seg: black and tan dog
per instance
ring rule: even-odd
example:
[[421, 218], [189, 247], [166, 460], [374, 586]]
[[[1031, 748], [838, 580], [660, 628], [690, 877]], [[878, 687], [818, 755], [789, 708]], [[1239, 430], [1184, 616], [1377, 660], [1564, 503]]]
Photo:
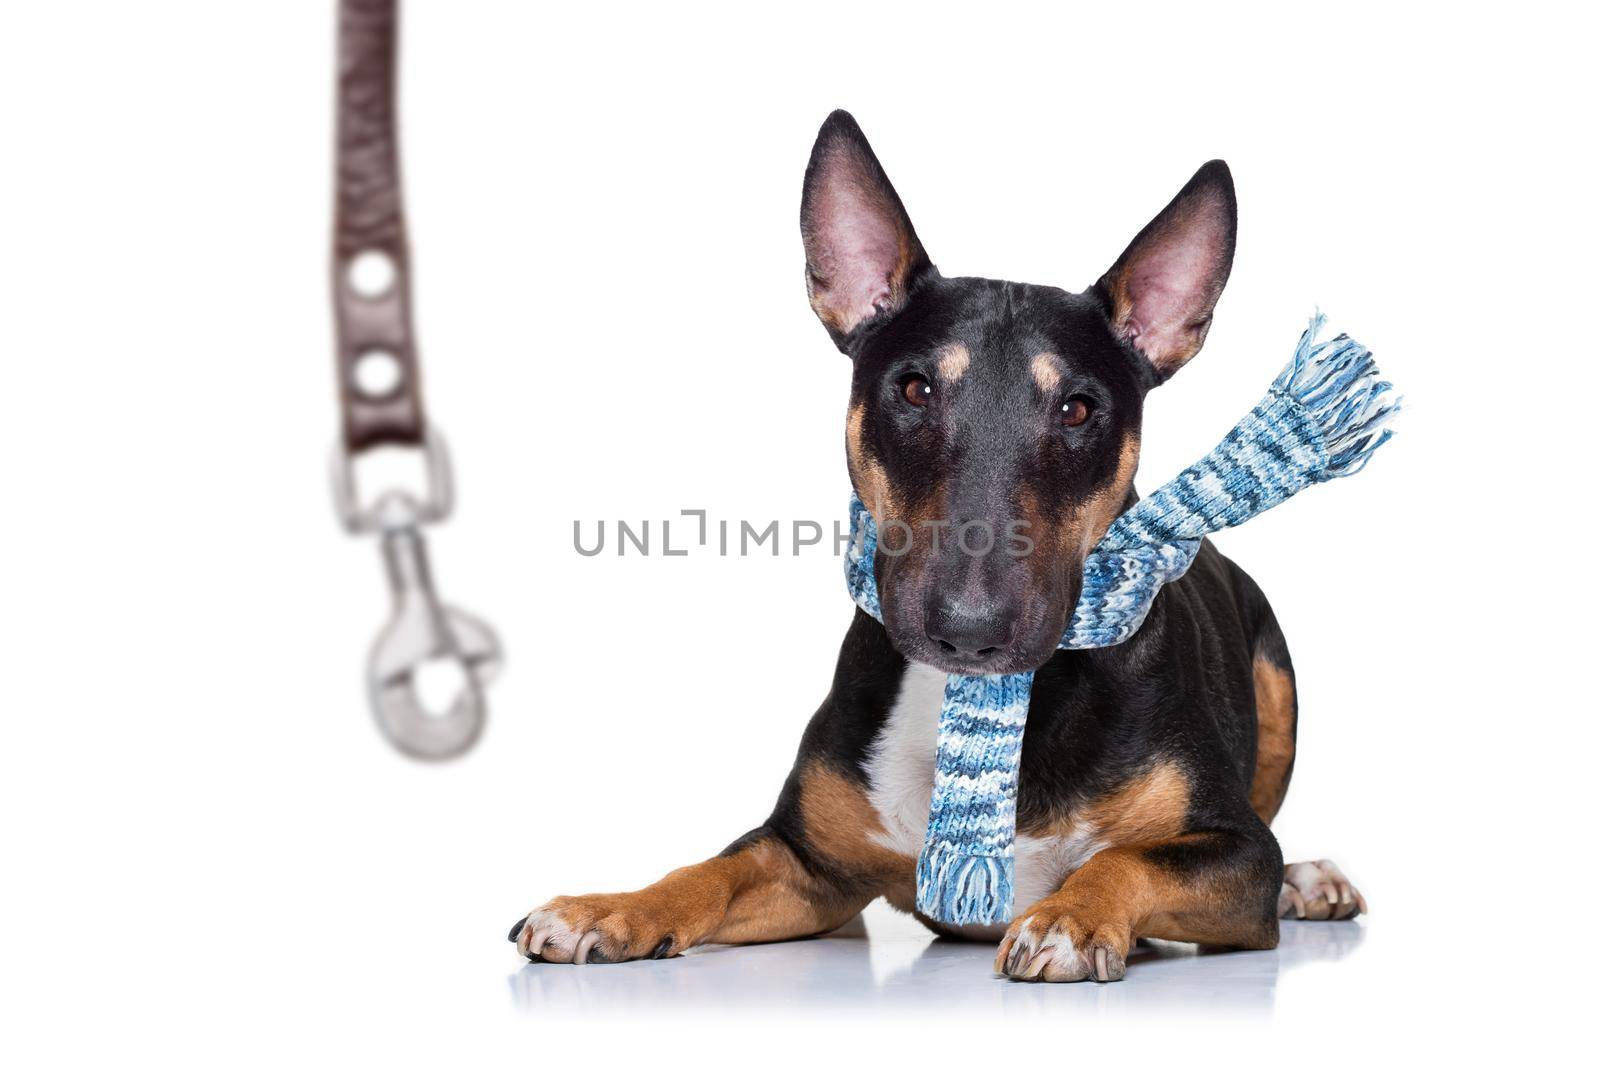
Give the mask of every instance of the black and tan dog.
[[858, 611], [844, 640], [831, 690], [805, 732], [796, 763], [768, 820], [713, 859], [675, 871], [641, 892], [559, 897], [531, 913], [510, 935], [528, 958], [579, 963], [667, 957], [699, 944], [779, 941], [834, 930], [877, 897], [912, 911], [915, 863], [927, 826], [939, 705], [947, 672], [1002, 673], [1036, 669], [1017, 795], [1016, 918], [1008, 928], [940, 932], [1001, 939], [995, 968], [1016, 979], [1120, 980], [1132, 942], [1144, 936], [1243, 948], [1273, 948], [1280, 916], [1344, 919], [1366, 909], [1361, 896], [1329, 862], [1285, 865], [1268, 825], [1285, 797], [1295, 753], [1297, 694], [1284, 638], [1262, 593], [1246, 574], [1207, 543], [1186, 576], [1163, 589], [1141, 631], [1122, 645], [1087, 652], [1056, 649], [1080, 590], [1083, 560], [1116, 516], [1134, 502], [1144, 396], [1198, 353], [1231, 266], [1237, 217], [1231, 178], [1223, 162], [1207, 163], [1087, 292], [972, 278], [943, 278], [929, 260], [891, 184], [852, 117], [838, 111], [821, 128], [805, 177], [801, 215], [810, 302], [835, 342], [854, 362], [846, 445], [852, 484], [880, 526], [895, 519], [918, 531], [978, 520], [997, 530], [1025, 528], [1034, 550], [974, 555], [948, 537], [918, 536], [904, 553], [876, 561], [884, 623]]

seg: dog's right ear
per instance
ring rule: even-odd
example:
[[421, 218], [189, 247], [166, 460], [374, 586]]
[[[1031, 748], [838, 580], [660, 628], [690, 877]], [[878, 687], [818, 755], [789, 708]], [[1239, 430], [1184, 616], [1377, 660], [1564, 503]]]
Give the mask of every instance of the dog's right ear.
[[805, 250], [807, 287], [811, 305], [840, 350], [850, 353], [860, 328], [882, 322], [903, 308], [916, 281], [933, 268], [897, 195], [852, 115], [841, 110], [833, 112], [821, 127], [806, 171], [801, 208], [801, 227]]

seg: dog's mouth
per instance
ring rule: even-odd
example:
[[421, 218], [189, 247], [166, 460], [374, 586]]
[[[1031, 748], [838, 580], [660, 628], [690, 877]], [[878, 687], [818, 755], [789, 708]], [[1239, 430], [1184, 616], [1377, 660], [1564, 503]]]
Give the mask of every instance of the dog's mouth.
[[974, 676], [988, 676], [1024, 673], [1037, 670], [1049, 657], [1027, 657], [1012, 652], [981, 662], [975, 662], [959, 656], [952, 656], [923, 648], [909, 651], [901, 648], [902, 655], [912, 662], [932, 667], [944, 673]]

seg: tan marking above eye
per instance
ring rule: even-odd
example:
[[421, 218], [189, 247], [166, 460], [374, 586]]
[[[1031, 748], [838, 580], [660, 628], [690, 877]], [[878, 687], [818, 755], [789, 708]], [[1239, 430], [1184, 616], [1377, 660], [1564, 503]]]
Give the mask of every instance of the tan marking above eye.
[[969, 368], [971, 360], [970, 352], [965, 345], [958, 343], [951, 343], [940, 350], [937, 366], [938, 377], [946, 382], [954, 382], [959, 380]]
[[1041, 352], [1034, 357], [1031, 364], [1032, 375], [1039, 389], [1046, 394], [1054, 393], [1060, 386], [1062, 379], [1057, 356], [1050, 352]]

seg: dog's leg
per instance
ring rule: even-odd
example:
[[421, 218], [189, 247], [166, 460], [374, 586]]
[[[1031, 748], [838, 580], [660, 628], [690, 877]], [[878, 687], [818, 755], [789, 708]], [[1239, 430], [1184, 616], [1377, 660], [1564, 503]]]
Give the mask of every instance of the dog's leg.
[[1309, 920], [1346, 920], [1367, 912], [1367, 905], [1363, 896], [1331, 860], [1323, 860], [1287, 864], [1284, 869], [1284, 880], [1279, 894], [1278, 911], [1279, 917]]
[[1259, 832], [1210, 832], [1190, 834], [1152, 847], [1114, 847], [1098, 853], [1067, 878], [1061, 889], [1037, 902], [1011, 924], [996, 956], [996, 970], [1014, 979], [1053, 981], [1116, 981], [1125, 975], [1127, 956], [1135, 939], [1144, 936], [1239, 948], [1264, 949], [1277, 945], [1276, 897], [1281, 860], [1276, 844], [1263, 824]]
[[1253, 661], [1253, 671], [1257, 724], [1256, 760], [1249, 795], [1251, 806], [1264, 823], [1270, 825], [1285, 799], [1295, 759], [1298, 709], [1294, 675], [1279, 635], [1276, 649], [1259, 651]]
[[[1271, 612], [1262, 599], [1263, 618], [1253, 665], [1258, 730], [1255, 768], [1249, 794], [1251, 806], [1263, 822], [1270, 824], [1283, 802], [1294, 763], [1298, 712], [1295, 680], [1284, 639]], [[1312, 920], [1347, 920], [1367, 911], [1365, 898], [1330, 860], [1320, 860], [1286, 865], [1278, 903], [1278, 916]]]
[[747, 943], [783, 940], [829, 932], [857, 914], [871, 896], [856, 899], [810, 875], [776, 834], [766, 828], [751, 833], [713, 859], [674, 871], [653, 885], [638, 892], [559, 897], [532, 912], [510, 932], [521, 953], [530, 958], [579, 964], [674, 956], [691, 946], [708, 942]]

